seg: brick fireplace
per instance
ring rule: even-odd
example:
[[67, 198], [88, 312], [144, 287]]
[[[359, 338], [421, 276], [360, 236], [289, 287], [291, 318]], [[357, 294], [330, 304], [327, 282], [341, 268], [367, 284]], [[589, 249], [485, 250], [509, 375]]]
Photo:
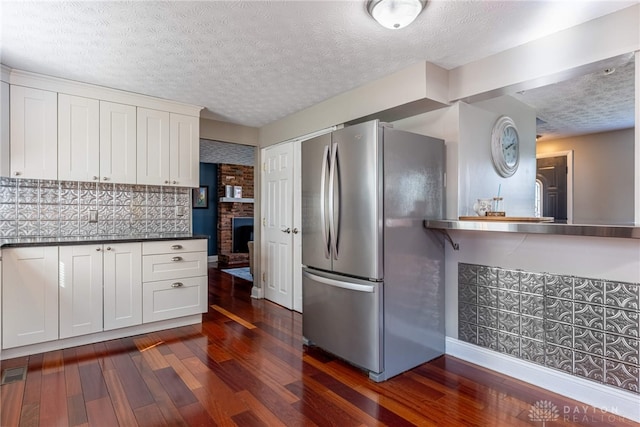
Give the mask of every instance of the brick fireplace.
[[[254, 203], [219, 201], [218, 206], [218, 261], [221, 265], [244, 264], [249, 263], [249, 258], [248, 253], [234, 253], [232, 241], [232, 226], [234, 217], [254, 217]], [[242, 186], [242, 199], [254, 199], [254, 168], [250, 166], [227, 164], [220, 164], [218, 170], [218, 187], [217, 191], [218, 201], [226, 196], [225, 189], [225, 185]]]

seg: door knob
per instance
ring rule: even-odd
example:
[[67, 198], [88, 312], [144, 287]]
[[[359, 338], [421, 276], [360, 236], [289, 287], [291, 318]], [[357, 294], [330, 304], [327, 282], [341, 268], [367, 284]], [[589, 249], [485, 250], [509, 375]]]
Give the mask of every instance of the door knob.
[[299, 230], [296, 228], [294, 228], [293, 231], [294, 234], [298, 234]]
[[285, 233], [289, 234], [291, 233], [291, 229], [289, 227], [283, 230], [281, 230]]

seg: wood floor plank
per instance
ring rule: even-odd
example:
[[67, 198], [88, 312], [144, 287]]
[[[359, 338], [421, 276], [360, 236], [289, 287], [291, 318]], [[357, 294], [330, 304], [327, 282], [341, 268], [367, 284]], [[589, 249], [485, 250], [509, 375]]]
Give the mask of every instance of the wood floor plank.
[[106, 397], [86, 402], [88, 424], [92, 427], [112, 427], [118, 425], [118, 421], [110, 399]]
[[173, 402], [175, 406], [179, 408], [196, 402], [198, 400], [195, 396], [182, 380], [172, 367], [168, 367], [163, 369], [153, 370], [156, 376]]
[[169, 363], [165, 359], [158, 349], [157, 346], [164, 342], [158, 339], [157, 339], [152, 335], [144, 335], [133, 339], [134, 342], [140, 352], [147, 361], [147, 363], [151, 366], [153, 370], [160, 370], [169, 367]]
[[20, 419], [25, 386], [25, 382], [20, 381], [3, 385], [0, 388], [0, 396], [1, 402], [0, 402], [2, 409], [0, 412], [0, 426], [17, 426]]
[[140, 373], [127, 352], [123, 352], [124, 348], [119, 345], [118, 340], [107, 342], [107, 349], [115, 353], [112, 358], [115, 368], [132, 410], [153, 404], [154, 400], [146, 384], [142, 378]]
[[86, 402], [106, 397], [108, 393], [100, 365], [96, 362], [84, 364], [78, 367], [80, 379], [82, 386], [82, 392]]
[[45, 426], [65, 426], [69, 425], [67, 405], [65, 377], [64, 372], [55, 370], [54, 372], [42, 376], [42, 383], [40, 404], [39, 413], [39, 424]]
[[155, 403], [163, 418], [170, 426], [187, 426], [186, 422], [183, 418], [171, 397], [155, 373], [162, 371], [154, 371], [145, 358], [138, 354], [131, 357], [143, 380], [151, 394]]
[[199, 380], [195, 378], [191, 372], [185, 367], [181, 360], [177, 358], [174, 354], [168, 354], [164, 356], [170, 366], [179, 376], [188, 388], [192, 391], [202, 387], [202, 385]]
[[161, 411], [155, 403], [149, 405], [138, 408], [134, 410], [138, 427], [156, 427], [169, 426], [169, 425], [162, 415]]
[[104, 371], [104, 375], [105, 381], [116, 417], [120, 426], [136, 426], [136, 421], [135, 416], [132, 410], [121, 382], [115, 369]]
[[[38, 427], [40, 424], [40, 404], [27, 404], [23, 406], [20, 415], [19, 427]], [[1, 425], [5, 424], [0, 424]]]
[[[197, 358], [193, 357], [183, 361], [184, 365], [196, 376], [201, 379], [202, 384], [206, 386], [193, 391], [200, 402], [218, 424], [227, 424], [230, 415], [234, 415], [248, 410], [248, 407], [242, 399], [237, 398], [236, 393], [211, 371]], [[221, 414], [220, 408], [224, 408]]]
[[44, 353], [43, 364], [43, 375], [56, 372], [62, 372], [64, 364], [63, 351], [58, 349], [57, 351], [53, 351]]
[[87, 415], [85, 402], [83, 397], [81, 393], [80, 394], [72, 395], [67, 397], [67, 407], [68, 413], [69, 425], [74, 427], [82, 425], [88, 423], [88, 419]]
[[180, 413], [186, 422], [189, 427], [200, 426], [215, 426], [217, 425], [207, 412], [197, 400], [196, 402], [186, 405], [179, 407], [178, 409]]

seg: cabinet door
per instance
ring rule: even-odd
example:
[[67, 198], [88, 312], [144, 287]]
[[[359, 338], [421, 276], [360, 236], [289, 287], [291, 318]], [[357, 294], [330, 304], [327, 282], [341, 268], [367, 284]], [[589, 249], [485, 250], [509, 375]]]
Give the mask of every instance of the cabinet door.
[[18, 178], [43, 179], [57, 180], [57, 139], [58, 135], [57, 126], [57, 93], [53, 92], [12, 85], [10, 89], [10, 131], [11, 135], [10, 146], [10, 160], [11, 176]]
[[10, 125], [9, 100], [9, 84], [0, 81], [0, 176], [10, 176], [10, 152], [9, 148], [10, 142], [10, 133], [9, 129]]
[[131, 184], [135, 184], [137, 167], [136, 152], [136, 110], [135, 106], [100, 101], [100, 175], [102, 181]]
[[32, 247], [30, 248], [11, 248], [2, 250], [3, 265], [2, 278], [2, 346], [4, 349], [54, 340], [58, 339], [58, 247]]
[[171, 113], [170, 118], [171, 146], [171, 164], [170, 168], [171, 184], [176, 186], [187, 187], [199, 187], [199, 118], [195, 117]]
[[60, 302], [60, 339], [103, 331], [102, 261], [102, 247], [94, 245], [78, 245], [76, 246], [60, 246], [59, 250], [60, 262], [59, 294]]
[[100, 175], [99, 164], [99, 100], [63, 94], [58, 94], [58, 176], [60, 180], [79, 181], [97, 181]]
[[104, 330], [108, 330], [142, 324], [142, 288], [141, 265], [141, 243], [122, 243], [124, 244], [104, 245], [103, 263], [104, 269], [103, 277], [104, 283]]
[[162, 185], [170, 184], [170, 114], [166, 112], [142, 108], [137, 108], [137, 184]]

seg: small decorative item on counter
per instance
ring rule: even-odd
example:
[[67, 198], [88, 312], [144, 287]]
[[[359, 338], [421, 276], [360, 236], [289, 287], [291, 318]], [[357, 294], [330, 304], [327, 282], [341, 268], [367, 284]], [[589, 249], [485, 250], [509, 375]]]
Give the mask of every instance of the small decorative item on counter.
[[240, 186], [234, 186], [234, 198], [242, 198], [242, 187]]
[[233, 187], [232, 185], [225, 185], [225, 197], [228, 198], [232, 198], [234, 197], [233, 192], [234, 192]]
[[487, 216], [491, 210], [492, 204], [492, 199], [488, 198], [479, 198], [475, 204], [474, 202], [473, 208], [477, 215], [480, 216]]
[[492, 200], [492, 206], [491, 211], [487, 213], [487, 216], [505, 216], [504, 201], [502, 197], [494, 197]]

